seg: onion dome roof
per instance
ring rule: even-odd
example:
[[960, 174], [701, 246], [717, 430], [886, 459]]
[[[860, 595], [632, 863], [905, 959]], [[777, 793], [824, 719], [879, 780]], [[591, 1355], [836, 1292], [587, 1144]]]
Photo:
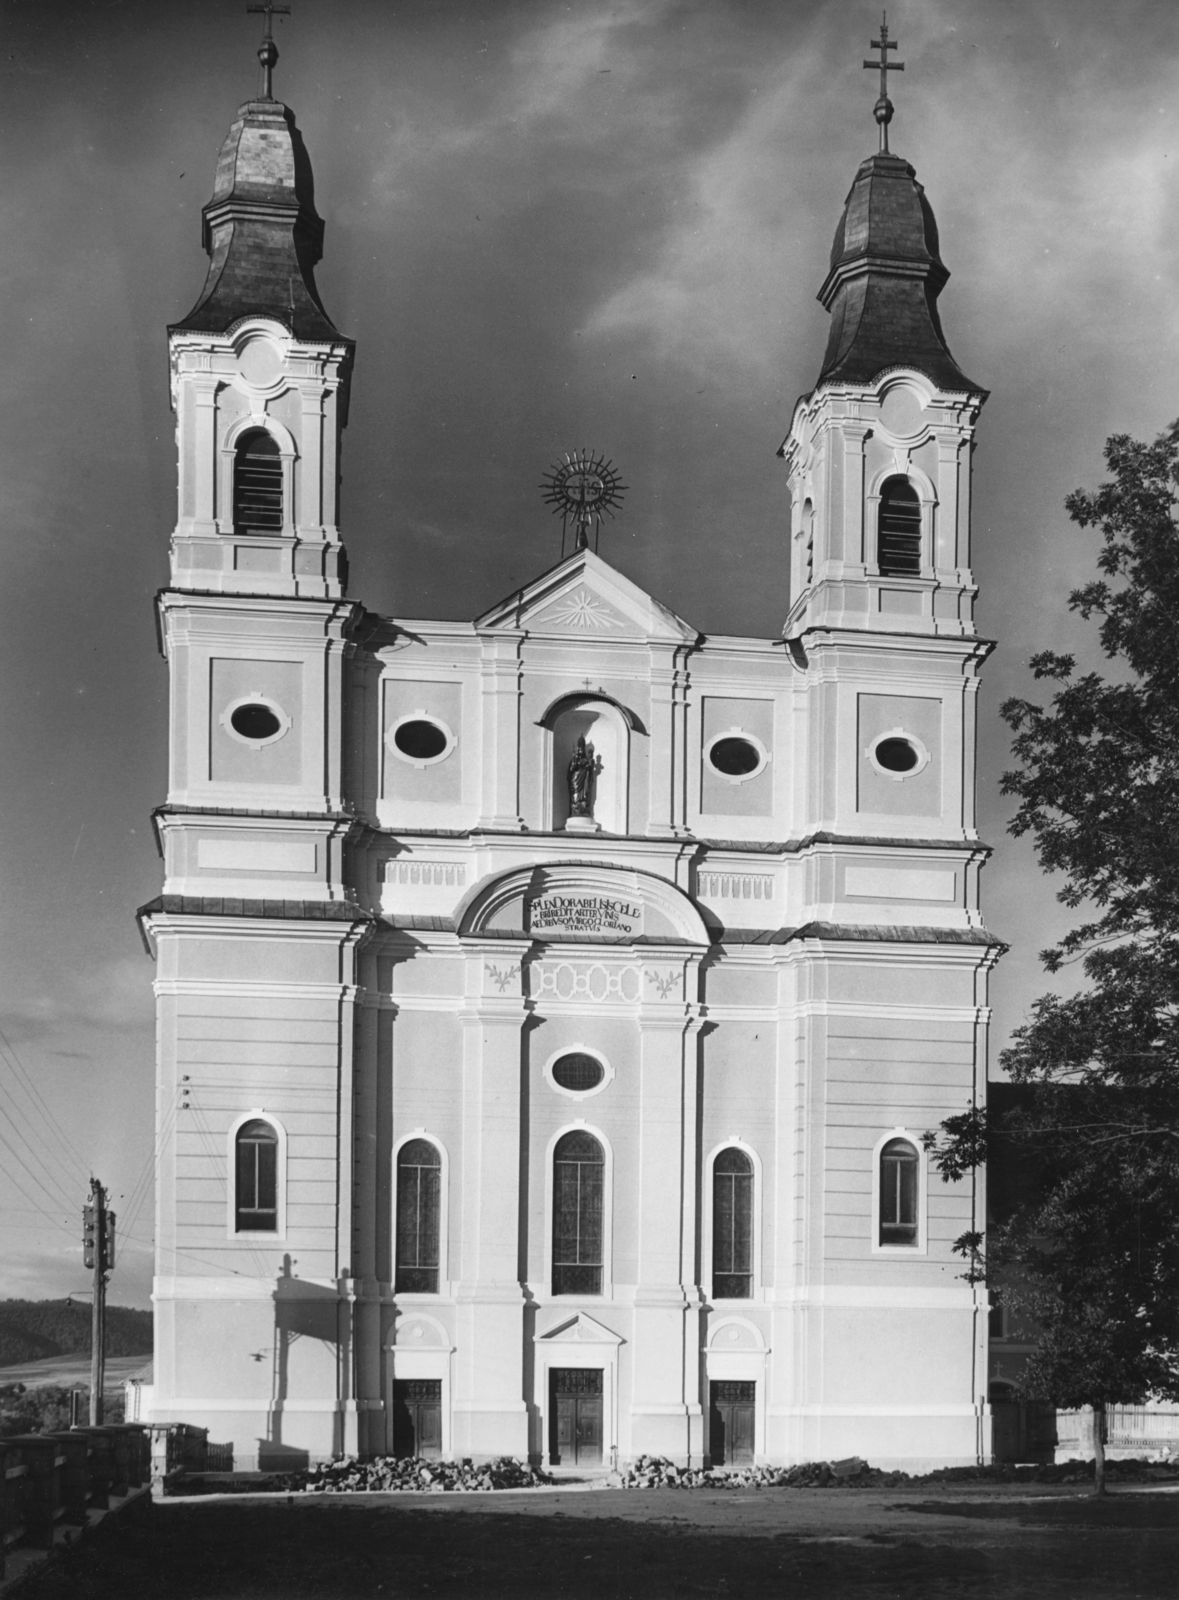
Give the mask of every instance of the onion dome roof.
[[202, 211], [202, 241], [210, 261], [205, 285], [195, 307], [172, 331], [224, 332], [244, 317], [263, 314], [283, 324], [299, 339], [315, 342], [339, 342], [341, 337], [323, 308], [314, 279], [314, 267], [321, 258], [324, 226], [315, 209], [311, 165], [291, 109], [272, 99], [258, 99], [241, 105], [221, 150], [212, 198]]
[[982, 392], [961, 371], [947, 347], [935, 302], [950, 275], [940, 259], [936, 221], [913, 166], [898, 156], [883, 151], [864, 160], [855, 177], [834, 239], [829, 272], [817, 297], [833, 317], [819, 383], [869, 383], [886, 369], [902, 366], [915, 368], [944, 390]]

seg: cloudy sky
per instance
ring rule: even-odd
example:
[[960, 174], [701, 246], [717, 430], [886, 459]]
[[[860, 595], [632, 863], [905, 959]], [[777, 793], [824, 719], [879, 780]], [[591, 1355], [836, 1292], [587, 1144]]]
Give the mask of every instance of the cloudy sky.
[[[559, 536], [535, 485], [562, 449], [587, 444], [612, 455], [632, 489], [601, 553], [704, 631], [775, 635], [788, 608], [785, 473], [776, 456], [795, 398], [816, 379], [828, 322], [814, 298], [856, 164], [875, 147], [875, 79], [861, 69], [878, 12], [852, 0], [300, 0], [280, 23], [276, 93], [297, 111], [328, 232], [319, 282], [330, 315], [358, 344], [342, 506], [355, 595], [377, 611], [468, 618], [554, 561]], [[6, 200], [0, 243], [6, 354], [0, 430], [0, 685], [0, 1056], [0, 1296], [85, 1289], [76, 1221], [90, 1169], [107, 1181], [134, 1232], [111, 1285], [115, 1300], [145, 1304], [150, 1285], [153, 1042], [151, 972], [132, 917], [161, 881], [148, 814], [165, 797], [165, 669], [156, 652], [152, 595], [165, 582], [176, 482], [164, 326], [189, 310], [204, 279], [199, 213], [235, 106], [255, 91], [258, 24], [236, 0], [0, 0], [0, 145]], [[1179, 413], [1178, 10], [1155, 0], [903, 0], [890, 18], [907, 70], [895, 81], [893, 148], [913, 162], [935, 209], [951, 282], [940, 300], [947, 336], [961, 367], [991, 389], [975, 461], [974, 561], [982, 632], [999, 642], [985, 674], [980, 752], [981, 830], [999, 850], [983, 881], [989, 925], [1012, 946], [995, 979], [996, 1049], [1047, 985], [1035, 958], [1061, 916], [1026, 847], [1005, 839], [1003, 696], [1026, 689], [1032, 650], [1083, 646], [1089, 631], [1066, 612], [1066, 592], [1090, 572], [1097, 541], [1067, 523], [1063, 495], [1100, 477], [1102, 441], [1114, 430], [1150, 437]]]

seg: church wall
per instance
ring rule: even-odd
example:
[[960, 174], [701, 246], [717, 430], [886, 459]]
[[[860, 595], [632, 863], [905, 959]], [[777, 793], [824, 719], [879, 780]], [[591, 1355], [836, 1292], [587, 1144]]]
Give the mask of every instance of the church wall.
[[[934, 1182], [923, 1154], [917, 1245], [880, 1244], [879, 1153], [898, 1128], [913, 1139], [968, 1103], [983, 1072], [985, 975], [994, 955], [981, 928], [973, 806], [974, 677], [987, 649], [973, 638], [967, 553], [970, 443], [981, 394], [945, 394], [895, 362], [868, 384], [822, 382], [797, 408], [785, 452], [797, 521], [789, 620], [783, 640], [706, 637], [585, 549], [469, 623], [372, 618], [341, 599], [333, 521], [352, 348], [317, 320], [317, 343], [238, 306], [231, 336], [173, 330], [180, 512], [160, 619], [173, 685], [165, 896], [144, 912], [159, 951], [159, 1187], [156, 1416], [179, 1415], [233, 1441], [239, 1466], [390, 1446], [394, 1382], [437, 1381], [445, 1454], [548, 1453], [551, 1370], [602, 1374], [603, 1463], [647, 1450], [698, 1464], [708, 1452], [710, 1383], [752, 1382], [759, 1459], [975, 1460], [983, 1442], [980, 1296], [961, 1283], [951, 1242], [971, 1224], [973, 1189]], [[564, 1129], [591, 1128], [606, 1150], [604, 1294], [552, 1295], [553, 1145]], [[404, 1139], [425, 1135], [443, 1152], [440, 1293], [396, 1293], [396, 1155]], [[712, 1301], [712, 1157], [735, 1140], [754, 1162], [754, 1287], [747, 1301]], [[230, 1144], [236, 1122], [262, 1113], [281, 1130], [278, 1231], [235, 1234]], [[272, 432], [282, 464], [282, 531], [233, 527], [234, 443], [256, 418]], [[891, 472], [908, 474], [922, 503], [920, 570], [881, 576], [877, 538], [882, 485]], [[559, 1052], [597, 1051], [609, 1069], [598, 1092], [559, 1092], [548, 1069]], [[292, 222], [257, 221], [240, 197], [223, 200], [239, 255], [249, 237], [280, 254]], [[227, 731], [236, 700], [262, 696], [279, 709], [282, 735], [258, 741]], [[581, 732], [602, 764], [576, 818], [568, 768]], [[724, 736], [747, 739], [758, 758], [746, 771], [718, 771], [707, 750]], [[885, 736], [910, 738], [920, 762], [900, 775], [876, 757]], [[398, 727], [432, 720], [443, 748], [397, 746]]]

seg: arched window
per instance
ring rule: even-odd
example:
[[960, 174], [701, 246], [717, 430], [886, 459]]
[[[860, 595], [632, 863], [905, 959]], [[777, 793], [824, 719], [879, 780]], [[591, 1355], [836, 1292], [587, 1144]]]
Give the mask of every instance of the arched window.
[[255, 1119], [245, 1123], [237, 1132], [235, 1142], [235, 1230], [239, 1232], [278, 1232], [278, 1134], [268, 1122]]
[[919, 1156], [915, 1147], [905, 1139], [893, 1139], [884, 1145], [880, 1155], [879, 1244], [884, 1245], [917, 1246], [918, 1237]]
[[712, 1251], [712, 1293], [714, 1299], [751, 1298], [753, 1286], [753, 1164], [749, 1156], [738, 1148], [729, 1147], [716, 1156], [713, 1166]]
[[888, 576], [918, 576], [921, 569], [921, 507], [917, 492], [907, 478], [896, 476], [887, 480], [882, 486], [879, 510], [877, 563], [881, 574]]
[[552, 1247], [552, 1293], [557, 1294], [601, 1294], [603, 1278], [604, 1206], [604, 1152], [598, 1141], [586, 1131], [573, 1131], [560, 1139], [554, 1151]]
[[414, 1139], [404, 1144], [398, 1154], [397, 1171], [397, 1214], [395, 1291], [409, 1293], [437, 1293], [439, 1288], [441, 1187], [441, 1157], [436, 1147], [425, 1139]]
[[284, 523], [283, 469], [278, 442], [263, 429], [252, 429], [243, 435], [236, 447], [233, 484], [233, 520], [235, 533], [281, 533]]

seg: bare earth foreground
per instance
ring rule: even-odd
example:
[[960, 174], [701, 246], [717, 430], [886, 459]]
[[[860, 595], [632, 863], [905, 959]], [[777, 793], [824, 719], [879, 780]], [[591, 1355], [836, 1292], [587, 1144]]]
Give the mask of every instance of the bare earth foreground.
[[21, 1600], [251, 1600], [270, 1597], [582, 1597], [652, 1600], [682, 1596], [781, 1596], [882, 1600], [886, 1597], [974, 1597], [1047, 1600], [1179, 1596], [1179, 1492], [1121, 1489], [1099, 1502], [1082, 1489], [987, 1486], [907, 1494], [893, 1490], [719, 1492], [670, 1490], [432, 1495], [237, 1497], [155, 1503], [143, 1517], [112, 1518], [77, 1548], [21, 1589]]

